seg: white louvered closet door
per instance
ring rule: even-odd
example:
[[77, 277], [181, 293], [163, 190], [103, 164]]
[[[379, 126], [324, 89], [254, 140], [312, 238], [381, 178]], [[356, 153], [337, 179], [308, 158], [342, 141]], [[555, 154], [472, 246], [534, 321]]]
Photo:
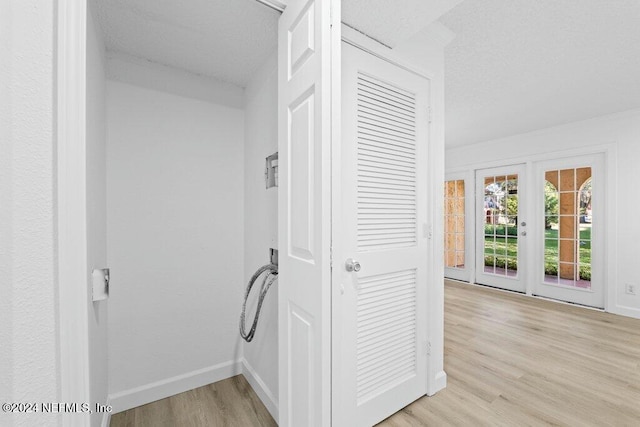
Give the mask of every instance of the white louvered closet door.
[[[427, 335], [426, 267], [427, 259], [426, 223], [428, 215], [427, 175], [429, 81], [351, 46], [343, 43], [342, 106], [342, 240], [335, 245], [334, 267], [344, 270], [334, 301], [334, 425], [369, 426], [386, 418], [426, 393]], [[347, 271], [345, 262], [348, 258], [359, 262], [361, 271]]]

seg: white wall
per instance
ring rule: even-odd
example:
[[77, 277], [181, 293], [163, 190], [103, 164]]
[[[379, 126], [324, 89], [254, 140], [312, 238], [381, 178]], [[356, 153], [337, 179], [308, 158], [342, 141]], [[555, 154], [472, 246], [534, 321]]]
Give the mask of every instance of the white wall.
[[[0, 17], [0, 301], [0, 402], [50, 402], [59, 399], [57, 309], [55, 203], [55, 140], [54, 136], [53, 93], [54, 2], [50, 0], [9, 0], [2, 2]], [[60, 425], [59, 415], [27, 414], [7, 414], [0, 411], [0, 425], [22, 426], [33, 425]]]
[[446, 150], [446, 172], [461, 171], [478, 167], [486, 167], [512, 163], [533, 158], [554, 158], [563, 156], [562, 151], [579, 152], [585, 150], [591, 151], [609, 149], [606, 162], [607, 184], [607, 201], [606, 213], [608, 244], [605, 264], [608, 268], [607, 283], [609, 288], [607, 308], [611, 312], [640, 318], [640, 295], [626, 295], [624, 287], [625, 283], [640, 284], [636, 268], [637, 264], [636, 255], [640, 246], [640, 223], [637, 218], [637, 213], [640, 209], [640, 200], [637, 196], [637, 188], [640, 178], [640, 109], [622, 113], [574, 123], [492, 141]]
[[[107, 267], [106, 240], [106, 144], [105, 49], [101, 29], [94, 17], [93, 2], [89, 2], [87, 17], [87, 79], [86, 122], [87, 220], [87, 283], [91, 285], [91, 273], [93, 269]], [[108, 383], [107, 372], [107, 301], [92, 302], [90, 291], [88, 297], [89, 364], [90, 374], [90, 399], [92, 403], [107, 404]], [[91, 416], [91, 425], [95, 426], [100, 425], [104, 414], [95, 412]]]
[[[265, 158], [278, 151], [277, 130], [277, 57], [275, 52], [254, 76], [245, 91], [245, 184], [244, 189], [245, 211], [245, 242], [244, 283], [246, 284], [256, 270], [261, 266], [269, 262], [268, 248], [277, 248], [277, 188], [266, 189], [264, 180]], [[277, 419], [278, 385], [278, 285], [276, 281], [270, 289], [264, 301], [258, 326], [253, 342], [244, 344], [245, 375], [275, 419]], [[247, 322], [249, 326], [255, 312], [255, 299], [261, 282], [257, 281], [249, 301]]]
[[[119, 82], [107, 81], [108, 142], [107, 147], [107, 198], [108, 260], [112, 273], [111, 297], [109, 303], [109, 387], [114, 410], [119, 411], [222, 379], [237, 373], [241, 352], [238, 331], [238, 321], [244, 277], [244, 134], [244, 114], [242, 110]], [[181, 79], [175, 76], [167, 81], [178, 87], [192, 77], [186, 73]]]
[[237, 86], [201, 75], [196, 75], [174, 68], [122, 53], [110, 51], [107, 55], [107, 69], [109, 79], [131, 84], [145, 88], [158, 90], [189, 98], [198, 99], [216, 104], [239, 108], [244, 107], [243, 91]]

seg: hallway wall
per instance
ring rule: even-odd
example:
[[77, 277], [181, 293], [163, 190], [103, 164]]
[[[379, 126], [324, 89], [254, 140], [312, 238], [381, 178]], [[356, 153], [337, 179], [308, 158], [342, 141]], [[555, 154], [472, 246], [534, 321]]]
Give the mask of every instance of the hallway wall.
[[[10, 0], [2, 2], [0, 19], [0, 296], [0, 402], [51, 402], [59, 399], [60, 387], [59, 367], [57, 255], [56, 210], [56, 151], [54, 93], [55, 2], [50, 0]], [[0, 413], [0, 425], [20, 426], [37, 425], [62, 425], [59, 414], [25, 413]]]
[[[277, 134], [277, 55], [274, 53], [255, 75], [245, 90], [245, 185], [244, 189], [245, 207], [245, 251], [244, 286], [259, 267], [269, 262], [268, 248], [278, 248], [278, 188], [274, 187], [266, 190], [264, 181], [265, 158], [278, 151]], [[264, 301], [254, 340], [250, 343], [244, 343], [245, 375], [273, 417], [277, 420], [278, 394], [278, 282], [276, 281], [271, 287]], [[256, 297], [259, 292], [260, 280], [252, 291], [247, 310], [247, 322], [249, 326], [255, 312]]]
[[[157, 90], [110, 80], [107, 85], [108, 142], [107, 146], [108, 256], [112, 277], [109, 307], [109, 371], [110, 395], [116, 412], [219, 380], [239, 372], [237, 361], [242, 357], [237, 329], [244, 269], [244, 113], [242, 109], [177, 95], [176, 86], [189, 86], [191, 77], [186, 73], [177, 79], [175, 74], [162, 83], [175, 85], [169, 90]], [[243, 90], [236, 88], [240, 97]]]

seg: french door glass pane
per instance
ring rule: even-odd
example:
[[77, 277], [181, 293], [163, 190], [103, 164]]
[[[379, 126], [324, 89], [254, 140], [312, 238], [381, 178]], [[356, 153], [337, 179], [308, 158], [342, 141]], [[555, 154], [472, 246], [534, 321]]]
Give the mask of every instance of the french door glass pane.
[[544, 279], [545, 283], [556, 284], [587, 289], [591, 289], [591, 266], [592, 194], [591, 167], [578, 168], [546, 171], [544, 187], [545, 217]]
[[465, 189], [464, 180], [452, 180], [445, 182], [445, 258], [445, 266], [451, 268], [459, 268], [461, 269], [465, 267]]
[[513, 277], [517, 276], [518, 262], [518, 175], [485, 177], [484, 186], [484, 240], [483, 244], [484, 256], [484, 273]]

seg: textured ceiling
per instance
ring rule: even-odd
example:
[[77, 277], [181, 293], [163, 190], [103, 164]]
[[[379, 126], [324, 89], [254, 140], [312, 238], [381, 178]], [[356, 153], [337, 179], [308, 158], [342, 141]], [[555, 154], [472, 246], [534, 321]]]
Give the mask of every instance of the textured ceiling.
[[244, 87], [252, 75], [277, 48], [277, 23], [279, 13], [253, 0], [96, 0], [99, 20], [105, 34], [106, 50], [121, 52], [222, 80]]
[[342, 21], [348, 25], [353, 27], [390, 47], [394, 47], [401, 42], [410, 38], [432, 22], [436, 20], [446, 12], [463, 0], [342, 0]]
[[640, 0], [467, 0], [443, 16], [440, 21], [458, 35], [446, 50], [446, 146], [456, 146], [498, 138], [570, 122], [640, 107]]
[[[276, 49], [279, 13], [253, 0], [94, 0], [105, 36], [106, 50], [120, 52], [229, 82], [245, 87], [252, 75]], [[416, 34], [462, 0], [343, 0], [343, 21], [349, 25], [392, 47]]]

